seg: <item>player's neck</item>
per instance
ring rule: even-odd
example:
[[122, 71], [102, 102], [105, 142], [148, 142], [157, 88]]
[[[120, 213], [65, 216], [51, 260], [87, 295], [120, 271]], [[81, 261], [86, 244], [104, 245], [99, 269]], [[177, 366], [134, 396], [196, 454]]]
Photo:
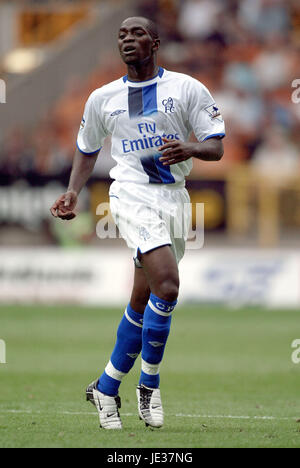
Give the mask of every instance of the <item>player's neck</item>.
[[135, 81], [137, 82], [150, 80], [156, 76], [158, 75], [159, 69], [156, 63], [150, 62], [152, 63], [144, 64], [132, 65], [128, 65], [128, 79], [131, 81]]

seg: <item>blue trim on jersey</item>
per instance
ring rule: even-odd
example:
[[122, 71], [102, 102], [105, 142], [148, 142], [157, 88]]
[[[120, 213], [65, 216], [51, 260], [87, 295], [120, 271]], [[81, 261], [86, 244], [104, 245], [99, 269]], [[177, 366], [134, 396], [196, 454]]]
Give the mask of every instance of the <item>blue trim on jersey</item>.
[[146, 156], [141, 158], [141, 163], [145, 172], [149, 177], [149, 183], [162, 184], [172, 184], [176, 182], [171, 172], [170, 166], [164, 166], [162, 162], [158, 161], [162, 154], [157, 154], [153, 156]]
[[130, 119], [135, 118], [141, 116], [143, 116], [143, 89], [141, 86], [140, 88], [128, 87], [128, 105], [129, 115]]
[[161, 79], [163, 75], [165, 70], [161, 67], [159, 67], [159, 70], [158, 75]]
[[176, 182], [171, 172], [171, 170], [170, 166], [164, 166], [163, 164], [159, 159], [161, 156], [161, 154], [157, 154], [154, 158], [155, 158], [155, 163], [158, 170], [163, 183], [167, 184], [171, 184]]
[[76, 145], [78, 149], [81, 153], [85, 155], [90, 156], [91, 156], [96, 154], [103, 148], [101, 147], [97, 150], [93, 152], [90, 153], [86, 152], [85, 152], [82, 150], [81, 149], [78, 144], [78, 143], [77, 141]]
[[123, 82], [126, 83], [127, 81], [133, 83], [145, 83], [154, 79], [158, 77], [162, 78], [163, 75], [165, 70], [161, 67], [159, 67], [159, 70], [157, 75], [149, 80], [140, 81], [138, 82], [129, 80], [128, 77], [128, 75], [125, 75], [123, 78]]
[[225, 138], [224, 137], [226, 136], [225, 133], [219, 133], [217, 134], [213, 134], [206, 137], [203, 141], [205, 141], [212, 138], [217, 137]]
[[149, 116], [153, 114], [157, 113], [157, 83], [148, 86], [136, 88], [128, 86], [128, 103], [129, 115], [130, 119], [142, 116]]
[[141, 158], [141, 160], [140, 160], [144, 170], [149, 177], [149, 183], [152, 183], [159, 184], [163, 183], [158, 169], [155, 163], [155, 161], [154, 156], [146, 156]]
[[143, 114], [144, 116], [148, 116], [154, 114], [158, 112], [157, 103], [157, 83], [150, 85], [142, 88], [143, 92]]

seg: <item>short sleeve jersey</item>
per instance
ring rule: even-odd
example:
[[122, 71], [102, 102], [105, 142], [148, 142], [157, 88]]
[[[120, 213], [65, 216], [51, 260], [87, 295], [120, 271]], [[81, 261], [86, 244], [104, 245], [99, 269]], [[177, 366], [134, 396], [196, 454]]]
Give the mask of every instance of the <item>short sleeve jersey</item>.
[[103, 145], [104, 140], [108, 135], [112, 135], [112, 146], [111, 153], [113, 158], [117, 163], [110, 173], [111, 178], [121, 182], [172, 184], [184, 181], [192, 169], [192, 159], [169, 166], [164, 166], [159, 160], [162, 154], [157, 149], [164, 144], [163, 139], [188, 141], [192, 131], [200, 142], [213, 137], [223, 138], [225, 134], [225, 127], [223, 119], [215, 102], [207, 88], [197, 80], [187, 75], [159, 68], [158, 76], [148, 81], [140, 82], [132, 82], [125, 76], [94, 91], [87, 101], [77, 140], [77, 146], [82, 153], [88, 156], [97, 153]]

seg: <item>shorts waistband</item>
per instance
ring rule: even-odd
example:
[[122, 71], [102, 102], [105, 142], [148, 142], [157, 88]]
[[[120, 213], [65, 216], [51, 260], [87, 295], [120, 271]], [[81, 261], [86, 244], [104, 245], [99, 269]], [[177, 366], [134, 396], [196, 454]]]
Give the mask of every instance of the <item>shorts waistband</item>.
[[152, 187], [155, 186], [157, 186], [169, 189], [180, 189], [185, 188], [186, 183], [184, 182], [186, 181], [180, 181], [182, 182], [178, 182], [171, 184], [146, 184]]
[[186, 182], [185, 180], [171, 184], [166, 184], [140, 183], [129, 181], [118, 181], [116, 180], [112, 182], [112, 185], [119, 185], [120, 187], [124, 187], [130, 185], [138, 187], [148, 189], [146, 188], [156, 189], [160, 189], [177, 190], [184, 189], [186, 186]]

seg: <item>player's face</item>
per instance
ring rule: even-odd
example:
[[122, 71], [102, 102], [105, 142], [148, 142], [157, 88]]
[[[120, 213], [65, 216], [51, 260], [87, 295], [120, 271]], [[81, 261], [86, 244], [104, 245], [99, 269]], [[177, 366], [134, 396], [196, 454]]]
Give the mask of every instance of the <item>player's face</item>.
[[133, 20], [128, 20], [123, 23], [119, 31], [118, 44], [121, 56], [126, 65], [141, 64], [152, 58], [154, 53], [158, 48], [158, 41], [154, 40], [147, 29], [146, 24]]

